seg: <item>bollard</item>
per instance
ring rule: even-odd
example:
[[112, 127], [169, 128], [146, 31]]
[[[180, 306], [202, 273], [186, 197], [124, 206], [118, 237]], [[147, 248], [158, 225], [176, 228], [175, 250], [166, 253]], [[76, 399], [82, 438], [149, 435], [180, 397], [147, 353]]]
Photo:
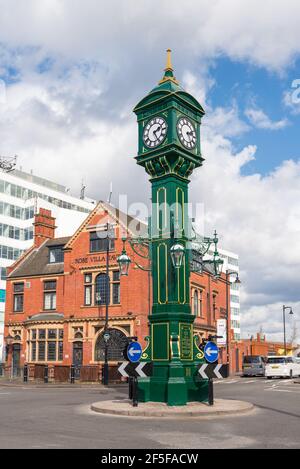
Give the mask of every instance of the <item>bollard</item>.
[[26, 364], [24, 365], [23, 376], [23, 382], [26, 383], [28, 382], [28, 365]]
[[135, 377], [133, 378], [132, 379], [132, 395], [133, 407], [138, 407], [138, 381], [136, 377]]
[[45, 365], [44, 372], [44, 383], [47, 384], [48, 384], [49, 378], [49, 374], [48, 365]]
[[214, 401], [213, 384], [213, 379], [210, 378], [208, 381], [208, 402], [210, 406], [212, 406], [214, 405]]
[[75, 367], [73, 364], [70, 369], [70, 380], [71, 384], [74, 384], [75, 382]]

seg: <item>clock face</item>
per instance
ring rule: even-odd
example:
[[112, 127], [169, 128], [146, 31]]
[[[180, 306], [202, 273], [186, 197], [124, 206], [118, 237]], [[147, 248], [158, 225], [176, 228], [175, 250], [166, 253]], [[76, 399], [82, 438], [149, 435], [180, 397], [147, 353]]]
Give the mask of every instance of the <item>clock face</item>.
[[155, 117], [147, 124], [144, 130], [143, 138], [145, 145], [149, 148], [154, 148], [161, 144], [164, 140], [166, 136], [167, 132], [167, 123], [163, 118], [159, 117]]
[[196, 131], [194, 126], [190, 120], [186, 118], [180, 118], [178, 121], [177, 126], [177, 130], [179, 138], [181, 142], [186, 148], [190, 149], [194, 149], [196, 145], [197, 138], [196, 135]]

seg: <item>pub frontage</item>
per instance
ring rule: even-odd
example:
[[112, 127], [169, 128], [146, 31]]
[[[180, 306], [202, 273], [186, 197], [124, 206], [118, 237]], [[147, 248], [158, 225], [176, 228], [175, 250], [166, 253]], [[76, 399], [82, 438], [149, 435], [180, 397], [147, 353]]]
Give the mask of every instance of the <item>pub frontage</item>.
[[[21, 375], [26, 364], [29, 379], [44, 379], [46, 366], [49, 381], [69, 381], [71, 366], [75, 371], [75, 380], [101, 382], [106, 345], [108, 356], [110, 381], [118, 381], [117, 365], [123, 358], [123, 351], [129, 337], [136, 337], [146, 348], [149, 331], [149, 317], [151, 310], [151, 276], [147, 267], [148, 259], [138, 255], [135, 249], [129, 248], [128, 253], [131, 260], [130, 276], [121, 276], [118, 260], [123, 248], [123, 238], [147, 233], [147, 225], [100, 201], [72, 237], [55, 238], [55, 221], [50, 211], [43, 209], [35, 216], [34, 229], [34, 245], [9, 269], [7, 283], [7, 295], [5, 317], [6, 356], [5, 371], [8, 377]], [[194, 330], [201, 340], [216, 332], [217, 319], [226, 318], [226, 284], [207, 269], [200, 273], [192, 272], [190, 280], [190, 298], [192, 313], [195, 317]], [[106, 307], [108, 320], [109, 344], [105, 339]], [[113, 233], [109, 240], [109, 252], [107, 248], [108, 225]], [[226, 351], [224, 347], [222, 359], [226, 360]]]

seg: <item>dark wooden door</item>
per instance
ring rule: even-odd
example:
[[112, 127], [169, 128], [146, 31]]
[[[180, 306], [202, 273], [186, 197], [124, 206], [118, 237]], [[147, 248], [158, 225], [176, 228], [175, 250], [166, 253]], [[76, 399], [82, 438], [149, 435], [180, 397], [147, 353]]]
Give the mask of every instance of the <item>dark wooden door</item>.
[[15, 377], [19, 377], [21, 373], [20, 372], [20, 356], [21, 348], [20, 344], [15, 344], [13, 345], [12, 362], [12, 376]]
[[79, 379], [80, 377], [80, 370], [82, 366], [83, 362], [83, 343], [81, 342], [74, 342], [73, 345], [73, 364], [75, 368], [75, 379]]

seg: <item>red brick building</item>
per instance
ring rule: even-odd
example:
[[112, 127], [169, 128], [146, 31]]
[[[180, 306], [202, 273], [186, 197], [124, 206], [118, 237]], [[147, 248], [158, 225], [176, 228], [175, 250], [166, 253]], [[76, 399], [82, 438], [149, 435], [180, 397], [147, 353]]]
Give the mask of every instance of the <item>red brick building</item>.
[[[109, 350], [109, 359], [112, 366], [122, 359], [121, 352], [126, 336], [137, 336], [141, 342], [145, 344], [144, 338], [148, 335], [148, 316], [151, 310], [151, 280], [149, 272], [141, 270], [135, 263], [147, 267], [148, 260], [141, 258], [127, 244], [127, 251], [132, 261], [128, 277], [121, 277], [117, 260], [123, 248], [122, 236], [130, 237], [147, 230], [146, 226], [105, 204], [101, 201], [71, 238], [55, 238], [55, 220], [49, 211], [41, 209], [35, 220], [35, 230], [34, 245], [8, 270], [7, 293], [5, 320], [5, 335], [10, 337], [10, 344], [7, 348], [7, 366], [21, 367], [26, 363], [33, 365], [47, 364], [57, 366], [76, 364], [101, 368], [104, 357], [104, 345], [103, 330], [105, 322], [106, 242], [107, 223], [111, 224], [115, 232], [115, 239], [111, 241], [109, 260], [109, 325], [112, 334]], [[226, 287], [224, 281], [215, 279], [211, 273], [191, 273], [191, 303], [192, 313], [196, 316], [195, 332], [204, 337], [216, 333], [216, 319], [226, 317]]]

